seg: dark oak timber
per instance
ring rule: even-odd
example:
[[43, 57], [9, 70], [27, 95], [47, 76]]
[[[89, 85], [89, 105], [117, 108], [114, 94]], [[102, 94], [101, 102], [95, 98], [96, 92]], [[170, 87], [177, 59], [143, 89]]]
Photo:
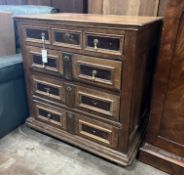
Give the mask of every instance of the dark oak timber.
[[180, 175], [184, 174], [184, 106], [184, 46], [184, 0], [173, 0], [169, 2], [167, 10], [166, 8], [165, 20], [164, 29], [163, 27], [161, 46], [159, 54], [155, 77], [154, 76], [153, 98], [152, 98], [150, 118], [147, 137], [145, 142], [142, 147], [140, 153], [140, 160], [151, 165], [156, 167], [162, 170], [174, 175]]
[[[23, 53], [24, 66], [31, 117], [26, 122], [29, 126], [96, 154], [109, 160], [125, 166], [130, 165], [136, 155], [139, 146], [144, 136], [147, 122], [147, 112], [149, 109], [149, 93], [144, 89], [149, 89], [152, 72], [149, 67], [150, 63], [155, 62], [154, 54], [162, 22], [162, 18], [146, 17], [104, 16], [100, 15], [68, 14], [53, 14], [49, 15], [20, 16], [16, 18], [19, 28]], [[44, 47], [48, 50], [48, 62], [44, 64], [41, 58], [41, 50], [43, 46], [41, 35], [45, 37]]]

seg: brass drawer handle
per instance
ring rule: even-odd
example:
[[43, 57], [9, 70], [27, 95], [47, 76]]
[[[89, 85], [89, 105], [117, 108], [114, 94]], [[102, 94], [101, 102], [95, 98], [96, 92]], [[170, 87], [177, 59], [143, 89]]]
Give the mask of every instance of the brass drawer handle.
[[48, 119], [52, 118], [51, 117], [51, 113], [48, 113], [47, 116]]
[[95, 80], [97, 74], [97, 70], [93, 70], [92, 73], [92, 79]]
[[95, 134], [96, 134], [96, 130], [91, 131]]
[[94, 45], [94, 49], [98, 49], [97, 44], [98, 46], [99, 40], [98, 39], [94, 39], [93, 41]]

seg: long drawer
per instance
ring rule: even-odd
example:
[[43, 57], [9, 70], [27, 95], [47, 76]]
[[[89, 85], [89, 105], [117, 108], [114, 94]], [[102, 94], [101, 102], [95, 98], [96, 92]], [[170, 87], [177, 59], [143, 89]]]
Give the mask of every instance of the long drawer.
[[32, 90], [34, 95], [40, 96], [53, 101], [56, 101], [65, 105], [69, 107], [72, 107], [79, 110], [84, 111], [91, 114], [97, 115], [117, 121], [119, 121], [119, 115], [120, 97], [111, 93], [103, 92], [99, 90], [95, 90], [91, 88], [87, 87], [83, 87], [79, 85], [68, 83], [46, 76], [33, 75]]
[[34, 112], [35, 114], [34, 118], [40, 122], [44, 123], [47, 125], [45, 127], [49, 126], [62, 130], [71, 134], [76, 135], [85, 139], [91, 141], [113, 148], [117, 148], [118, 144], [119, 128], [109, 124], [102, 122], [99, 121], [77, 113], [71, 112], [61, 107], [55, 107], [49, 104], [48, 104], [41, 102], [33, 102], [34, 106]]
[[67, 53], [59, 51], [47, 49], [48, 57], [48, 61], [47, 63], [43, 63], [42, 58], [42, 48], [34, 47], [28, 46], [30, 47], [26, 47], [27, 53], [27, 61], [29, 65], [30, 68], [37, 71], [43, 72], [46, 74], [56, 75], [61, 76], [65, 79], [67, 80], [71, 80], [76, 79], [74, 80], [102, 87], [106, 87], [111, 89], [120, 90], [121, 88], [122, 61], [118, 61], [86, 56], [75, 54]]

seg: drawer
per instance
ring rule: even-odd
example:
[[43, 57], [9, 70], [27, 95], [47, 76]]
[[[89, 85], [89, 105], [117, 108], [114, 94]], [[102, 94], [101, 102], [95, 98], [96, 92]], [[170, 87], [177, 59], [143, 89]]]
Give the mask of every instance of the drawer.
[[44, 96], [45, 97], [52, 99], [58, 100], [64, 103], [65, 101], [65, 88], [63, 84], [59, 81], [46, 77], [46, 78], [35, 76], [33, 76], [33, 90], [35, 94]]
[[59, 29], [53, 28], [52, 31], [53, 41], [53, 45], [55, 45], [65, 47], [80, 49], [82, 48], [82, 32], [80, 31], [76, 31], [65, 29]]
[[63, 75], [63, 62], [61, 58], [61, 52], [56, 51], [47, 49], [47, 53], [48, 61], [47, 63], [43, 63], [42, 60], [42, 56], [41, 54], [42, 48], [32, 47], [26, 47], [28, 59], [30, 67], [39, 71], [43, 71], [47, 73], [57, 73]]
[[66, 129], [66, 111], [63, 109], [58, 110], [49, 106], [41, 104], [35, 104], [36, 119], [40, 121], [48, 124], [61, 129]]
[[51, 37], [50, 36], [50, 31], [49, 27], [38, 26], [26, 25], [24, 26], [23, 27], [23, 34], [26, 41], [36, 42], [38, 43], [42, 43], [42, 37], [46, 38], [45, 39], [45, 43], [47, 44], [50, 44]]
[[77, 135], [92, 141], [114, 148], [116, 148], [118, 143], [118, 128], [114, 127], [111, 125], [92, 119], [86, 118], [82, 116], [76, 116], [76, 129]]
[[85, 56], [79, 55], [73, 55], [73, 75], [75, 79], [81, 81], [100, 86], [112, 88], [120, 90], [121, 86], [121, 78], [122, 64], [120, 61], [116, 61], [103, 59], [92, 57]]
[[94, 113], [94, 114], [109, 118], [114, 120], [119, 121], [119, 113], [120, 97], [116, 95], [111, 94], [100, 91], [94, 90], [87, 88], [77, 86], [75, 89], [75, 107], [79, 109], [83, 110], [90, 113]]
[[123, 35], [117, 35], [109, 34], [99, 33], [95, 33], [85, 32], [85, 50], [87, 50], [91, 51], [104, 53], [109, 54], [118, 55], [122, 55], [123, 51], [123, 47], [124, 37]]

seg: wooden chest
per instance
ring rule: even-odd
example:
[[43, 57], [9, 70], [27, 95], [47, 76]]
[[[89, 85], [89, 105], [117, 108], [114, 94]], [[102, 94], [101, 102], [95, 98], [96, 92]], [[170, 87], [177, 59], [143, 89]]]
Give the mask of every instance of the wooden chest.
[[[72, 14], [53, 14], [51, 15], [27, 16], [17, 17], [21, 40], [24, 60], [24, 66], [29, 100], [30, 116], [26, 122], [29, 126], [67, 142], [82, 148], [121, 165], [126, 165], [130, 164], [136, 155], [137, 149], [145, 132], [145, 128], [147, 120], [147, 111], [149, 107], [149, 94], [151, 71], [150, 67], [154, 62], [154, 54], [162, 22], [161, 18], [141, 17], [108, 16], [94, 15]], [[47, 51], [46, 63], [42, 52], [43, 46]]]

